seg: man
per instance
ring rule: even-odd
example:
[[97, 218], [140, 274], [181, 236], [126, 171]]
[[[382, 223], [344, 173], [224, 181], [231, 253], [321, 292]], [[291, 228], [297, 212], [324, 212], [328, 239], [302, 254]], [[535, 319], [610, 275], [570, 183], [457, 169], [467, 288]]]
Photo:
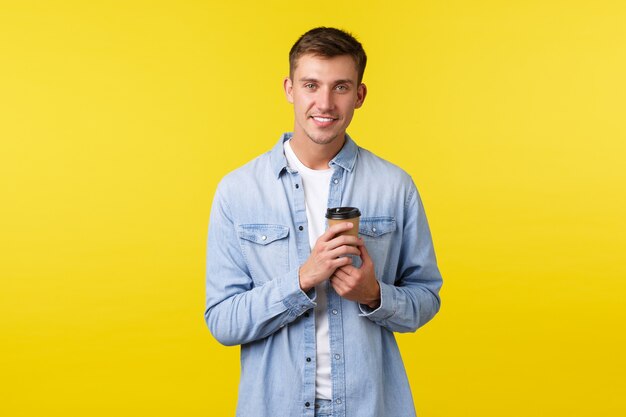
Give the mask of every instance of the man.
[[[349, 417], [406, 417], [415, 415], [409, 384], [393, 332], [412, 332], [430, 320], [439, 311], [441, 279], [424, 210], [413, 181], [404, 171], [357, 146], [346, 132], [354, 112], [365, 100], [367, 90], [362, 81], [367, 58], [360, 43], [345, 31], [320, 27], [303, 34], [290, 51], [290, 76], [283, 81], [287, 100], [294, 105], [294, 131], [283, 135], [273, 149], [226, 176], [217, 187], [211, 213], [208, 242], [205, 321], [216, 339], [226, 345], [241, 345], [241, 375], [237, 416], [265, 417], [320, 416]], [[342, 234], [352, 228], [351, 222], [340, 223], [326, 229], [325, 214], [328, 207], [353, 206], [361, 211], [359, 238]]]

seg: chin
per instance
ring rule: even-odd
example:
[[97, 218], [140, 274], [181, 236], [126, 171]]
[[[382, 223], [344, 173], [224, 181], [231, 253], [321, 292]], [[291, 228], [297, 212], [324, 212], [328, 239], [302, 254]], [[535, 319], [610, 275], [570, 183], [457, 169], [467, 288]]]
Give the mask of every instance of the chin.
[[331, 135], [333, 136], [323, 135], [307, 134], [307, 137], [313, 142], [319, 145], [324, 145], [329, 144], [336, 140], [337, 139], [339, 135]]

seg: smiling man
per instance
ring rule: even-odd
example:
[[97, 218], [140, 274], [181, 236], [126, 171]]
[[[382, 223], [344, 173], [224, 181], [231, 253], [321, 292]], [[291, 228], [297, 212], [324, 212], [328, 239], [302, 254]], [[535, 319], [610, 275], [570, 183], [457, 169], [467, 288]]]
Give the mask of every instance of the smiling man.
[[[212, 206], [208, 239], [205, 320], [215, 339], [226, 345], [241, 345], [241, 375], [237, 416], [246, 417], [332, 416], [337, 417], [409, 417], [415, 415], [413, 400], [394, 332], [413, 332], [431, 319], [440, 309], [441, 278], [423, 205], [412, 179], [404, 171], [358, 146], [346, 132], [355, 110], [362, 106], [368, 91], [362, 82], [367, 58], [360, 42], [342, 30], [321, 27], [313, 29], [301, 36], [289, 52], [290, 72], [283, 85], [287, 99], [294, 106], [294, 133], [284, 133], [273, 149], [223, 178], [217, 189]], [[360, 209], [359, 237], [347, 233], [354, 226], [350, 221], [327, 227], [325, 214], [330, 207], [356, 207]]]

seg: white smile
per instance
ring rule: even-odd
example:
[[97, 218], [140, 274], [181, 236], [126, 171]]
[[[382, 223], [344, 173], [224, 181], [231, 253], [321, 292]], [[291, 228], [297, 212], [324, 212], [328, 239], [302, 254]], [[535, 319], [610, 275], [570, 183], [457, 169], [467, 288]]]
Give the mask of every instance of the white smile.
[[332, 118], [316, 117], [315, 116], [313, 117], [316, 121], [323, 122], [329, 122], [334, 120], [336, 120]]

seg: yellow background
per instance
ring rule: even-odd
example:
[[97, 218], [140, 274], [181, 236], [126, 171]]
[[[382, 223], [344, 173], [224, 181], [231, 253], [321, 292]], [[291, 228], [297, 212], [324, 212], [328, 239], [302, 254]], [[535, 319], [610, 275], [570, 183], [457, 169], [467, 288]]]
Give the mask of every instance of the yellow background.
[[364, 45], [370, 60], [365, 76], [370, 94], [348, 130], [359, 144], [405, 168], [418, 184], [428, 213], [444, 281], [441, 314], [415, 334], [398, 336], [421, 417], [625, 416], [625, 324], [626, 174], [626, 5], [620, 1], [319, 1], [315, 2], [135, 1], [0, 1], [0, 416], [233, 416], [239, 371], [238, 348], [224, 348], [212, 339], [204, 323], [204, 255], [210, 203], [217, 181], [226, 173], [270, 148], [282, 133], [293, 128], [293, 114], [280, 88], [288, 69], [287, 52], [299, 35], [317, 25], [339, 26], [354, 32]]

